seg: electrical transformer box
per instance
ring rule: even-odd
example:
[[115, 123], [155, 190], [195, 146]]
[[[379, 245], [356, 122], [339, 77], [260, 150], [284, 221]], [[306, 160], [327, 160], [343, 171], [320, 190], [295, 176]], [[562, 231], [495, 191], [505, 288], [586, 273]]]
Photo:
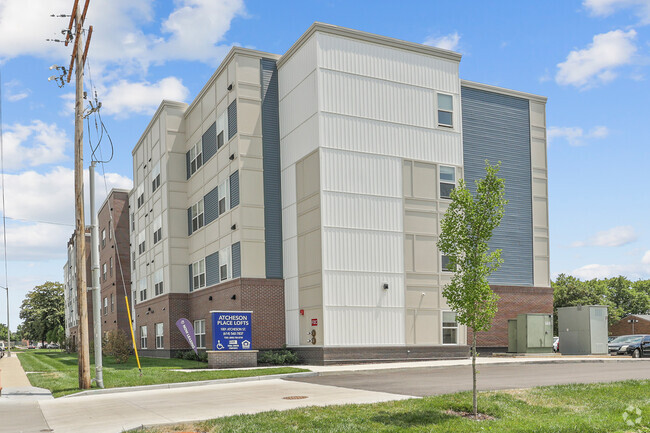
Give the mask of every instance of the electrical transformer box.
[[585, 306], [563, 307], [558, 308], [558, 316], [559, 346], [561, 354], [574, 355], [608, 354], [608, 323], [607, 306], [590, 305], [592, 306]]
[[552, 315], [543, 313], [527, 313], [518, 315], [516, 320], [512, 319], [508, 321], [508, 352], [523, 353], [551, 353], [553, 349], [553, 324]]

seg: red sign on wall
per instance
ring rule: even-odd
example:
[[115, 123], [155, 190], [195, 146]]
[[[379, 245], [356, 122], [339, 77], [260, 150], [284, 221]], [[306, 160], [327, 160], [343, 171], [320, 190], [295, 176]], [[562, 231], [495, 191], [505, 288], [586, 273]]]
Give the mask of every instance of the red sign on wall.
[[318, 324], [318, 319], [316, 318], [312, 318], [311, 321], [311, 326], [317, 326]]

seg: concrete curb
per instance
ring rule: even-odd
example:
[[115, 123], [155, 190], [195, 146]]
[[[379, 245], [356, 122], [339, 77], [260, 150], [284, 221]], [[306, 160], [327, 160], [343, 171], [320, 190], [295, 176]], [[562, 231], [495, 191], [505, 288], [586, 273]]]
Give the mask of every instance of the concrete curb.
[[312, 377], [320, 375], [315, 372], [300, 372], [298, 373], [291, 373], [270, 375], [220, 379], [186, 382], [181, 382], [165, 384], [158, 384], [138, 386], [110, 388], [89, 390], [63, 396], [59, 398], [70, 398], [97, 395], [130, 392], [164, 389], [168, 389], [210, 385], [232, 383], [258, 381], [276, 379], [282, 379], [298, 377]]

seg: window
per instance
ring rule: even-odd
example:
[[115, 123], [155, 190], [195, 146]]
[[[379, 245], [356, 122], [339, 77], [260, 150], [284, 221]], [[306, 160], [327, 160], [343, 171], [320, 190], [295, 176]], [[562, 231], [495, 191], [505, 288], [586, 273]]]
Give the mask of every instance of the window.
[[138, 250], [139, 254], [141, 254], [145, 252], [145, 233], [146, 232], [142, 231], [138, 234]]
[[229, 180], [225, 180], [218, 188], [218, 200], [219, 216], [226, 212], [230, 209], [229, 196]]
[[441, 94], [439, 93], [437, 98], [438, 102], [438, 125], [441, 126], [453, 127], [453, 98], [451, 95]]
[[154, 292], [156, 296], [161, 294], [164, 292], [163, 277], [163, 269], [160, 269], [155, 272], [153, 276], [154, 280]]
[[200, 141], [194, 145], [190, 150], [190, 176], [196, 172], [202, 165], [202, 145]]
[[136, 268], [136, 256], [135, 252], [136, 251], [132, 252], [132, 270], [135, 270]]
[[161, 178], [160, 173], [160, 163], [157, 163], [153, 168], [151, 172], [152, 192], [156, 191], [156, 190], [160, 185]]
[[131, 213], [131, 231], [134, 232], [135, 230], [135, 217], [134, 213]]
[[103, 309], [104, 315], [107, 315], [108, 313], [108, 298], [104, 297], [103, 300]]
[[147, 347], [147, 326], [141, 326], [140, 329], [141, 349], [146, 349]]
[[440, 166], [440, 197], [449, 199], [452, 191], [455, 187], [455, 168], [446, 166]]
[[443, 255], [442, 254], [441, 261], [441, 267], [443, 272], [453, 272], [454, 270], [451, 266], [449, 260], [449, 256]]
[[105, 263], [103, 263], [102, 267], [102, 271], [103, 281], [105, 282], [107, 279], [107, 264]]
[[200, 201], [193, 205], [191, 209], [192, 225], [192, 233], [203, 227], [204, 223], [204, 204], [202, 198]]
[[153, 243], [155, 244], [162, 239], [162, 221], [161, 216], [159, 216], [154, 220], [153, 227]]
[[109, 221], [108, 226], [108, 239], [111, 240], [112, 238], [112, 223], [113, 222]]
[[113, 276], [113, 260], [111, 256], [109, 259], [109, 275], [112, 276]]
[[137, 204], [138, 210], [144, 203], [144, 185], [142, 184], [140, 184], [137, 189], [136, 193], [137, 199]]
[[111, 305], [111, 313], [114, 312], [115, 302], [114, 294], [112, 294], [110, 295], [111, 303], [110, 301]]
[[231, 270], [231, 248], [225, 248], [219, 252], [219, 281], [224, 281], [230, 278]]
[[199, 320], [194, 320], [194, 333], [195, 335], [197, 348], [201, 349], [205, 349], [205, 342], [206, 344], [205, 335], [205, 319]]
[[206, 286], [205, 271], [205, 261], [206, 260], [202, 259], [192, 264], [193, 288], [195, 290], [202, 288]]
[[162, 349], [164, 348], [163, 339], [163, 323], [157, 323], [155, 324], [156, 334], [156, 349]]
[[217, 120], [217, 148], [220, 149], [226, 142], [227, 130], [228, 126], [227, 117], [227, 110], [224, 111]]
[[101, 247], [104, 248], [106, 244], [106, 230], [104, 229], [102, 229], [101, 236]]
[[458, 344], [458, 325], [456, 321], [456, 313], [449, 311], [442, 311], [442, 322], [443, 344]]
[[139, 283], [138, 287], [140, 295], [139, 298], [140, 302], [146, 301], [147, 299], [147, 295], [146, 278], [139, 279]]

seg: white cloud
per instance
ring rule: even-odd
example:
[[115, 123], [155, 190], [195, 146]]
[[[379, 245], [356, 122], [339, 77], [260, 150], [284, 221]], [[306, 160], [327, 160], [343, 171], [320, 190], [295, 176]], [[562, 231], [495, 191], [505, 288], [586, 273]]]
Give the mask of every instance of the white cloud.
[[[75, 228], [49, 224], [37, 223], [35, 224], [8, 224], [7, 229], [7, 256], [10, 261], [36, 261], [61, 258], [65, 253], [67, 243]], [[3, 233], [0, 231], [0, 243], [3, 239]]]
[[606, 230], [600, 231], [586, 241], [581, 241], [575, 242], [570, 246], [575, 247], [594, 246], [607, 247], [620, 247], [629, 244], [638, 240], [639, 236], [635, 231], [634, 227], [630, 226], [619, 226]]
[[586, 141], [593, 139], [601, 139], [606, 138], [609, 134], [609, 129], [604, 126], [596, 126], [586, 132], [580, 127], [560, 127], [550, 126], [547, 131], [547, 137], [550, 143], [551, 142], [558, 139], [564, 139], [572, 146], [581, 146], [586, 144]]
[[[34, 171], [27, 171], [17, 174], [5, 175], [6, 193], [6, 215], [17, 220], [45, 221], [57, 223], [74, 225], [74, 169], [62, 167], [56, 167], [45, 173], [38, 173]], [[123, 176], [115, 173], [107, 173], [107, 189], [116, 188], [130, 189], [133, 181]], [[96, 202], [97, 210], [105, 198], [106, 192], [102, 178], [97, 176]], [[85, 213], [87, 224], [90, 220], [88, 209], [88, 173], [87, 169], [84, 173], [86, 189], [84, 187], [86, 208]], [[98, 176], [101, 170], [97, 170]], [[70, 233], [73, 228], [69, 227]]]
[[150, 83], [145, 81], [137, 82], [131, 82], [124, 80], [119, 81], [107, 89], [102, 101], [102, 112], [111, 115], [118, 117], [124, 117], [131, 113], [146, 114], [153, 114], [163, 99], [178, 101], [183, 101], [189, 96], [189, 90], [183, 85], [181, 80], [175, 77], [167, 77], [155, 83]]
[[636, 14], [641, 20], [641, 24], [650, 24], [650, 0], [584, 0], [583, 4], [594, 16], [609, 16], [621, 9], [633, 9]]
[[637, 34], [635, 30], [624, 31], [616, 30], [594, 36], [593, 41], [587, 48], [570, 52], [565, 62], [558, 64], [558, 71], [555, 78], [557, 83], [563, 85], [571, 85], [585, 89], [601, 83], [606, 83], [616, 78], [615, 68], [631, 63], [637, 48], [634, 42]]
[[647, 251], [646, 251], [642, 259], [642, 263], [648, 265], [650, 265], [650, 250], [649, 250]]
[[621, 275], [633, 280], [638, 279], [645, 279], [650, 277], [650, 264], [640, 263], [641, 264], [619, 265], [612, 265], [590, 264], [571, 271], [570, 274], [578, 278], [585, 280], [617, 277], [617, 276]]
[[460, 40], [460, 35], [456, 32], [446, 35], [438, 37], [430, 36], [426, 38], [422, 44], [437, 47], [443, 49], [452, 51], [456, 51], [458, 48]]
[[35, 119], [31, 124], [25, 125], [18, 123], [6, 126], [3, 138], [4, 149], [5, 169], [9, 171], [15, 171], [25, 167], [34, 167], [47, 164], [58, 163], [67, 159], [65, 152], [67, 146], [72, 144], [68, 138], [66, 132], [55, 124], [48, 124]]

